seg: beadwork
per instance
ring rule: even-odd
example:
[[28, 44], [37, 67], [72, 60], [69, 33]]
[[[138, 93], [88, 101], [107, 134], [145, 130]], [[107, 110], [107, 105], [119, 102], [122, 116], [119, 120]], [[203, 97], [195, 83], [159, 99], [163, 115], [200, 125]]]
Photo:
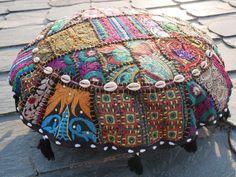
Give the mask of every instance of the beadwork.
[[9, 77], [9, 81], [14, 91], [19, 98], [18, 109], [21, 114], [21, 119], [26, 125], [47, 137], [58, 145], [78, 148], [85, 147], [107, 151], [108, 149], [121, 150], [130, 153], [144, 153], [147, 149], [155, 150], [164, 144], [173, 145], [189, 143], [198, 135], [198, 126], [214, 124], [224, 114], [231, 92], [232, 84], [223, 64], [216, 47], [208, 36], [200, 30], [193, 27], [187, 22], [163, 15], [153, 15], [137, 9], [117, 8], [119, 9], [93, 9], [85, 10], [70, 19], [61, 19], [49, 25], [38, 35], [37, 40], [24, 48], [18, 55], [12, 66]]

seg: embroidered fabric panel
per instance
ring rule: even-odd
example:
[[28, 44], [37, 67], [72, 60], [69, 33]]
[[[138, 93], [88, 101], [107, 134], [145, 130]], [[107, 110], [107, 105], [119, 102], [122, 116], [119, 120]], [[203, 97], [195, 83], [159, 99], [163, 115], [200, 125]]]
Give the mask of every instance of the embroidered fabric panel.
[[67, 54], [69, 55], [65, 55], [55, 59], [48, 63], [48, 66], [53, 68], [64, 74], [69, 74], [67, 75], [75, 76], [76, 74], [76, 69], [74, 65], [73, 56], [74, 58], [73, 54]]
[[96, 128], [91, 119], [90, 106], [90, 92], [83, 90], [70, 88], [64, 85], [58, 83], [55, 87], [55, 91], [51, 96], [46, 104], [46, 109], [42, 121], [41, 126], [43, 130], [48, 132], [52, 136], [54, 136], [57, 140], [64, 141], [88, 142], [90, 141], [96, 143]]
[[138, 145], [142, 145], [141, 132], [142, 134], [141, 125], [141, 120], [140, 122], [141, 116], [140, 111], [137, 107], [137, 95], [131, 95], [128, 93], [114, 93], [110, 94], [105, 92], [99, 92], [94, 94], [94, 98], [95, 114], [98, 120], [99, 127], [98, 134], [98, 138], [100, 143], [112, 143], [116, 145], [122, 146], [133, 147]]
[[85, 50], [82, 50], [78, 52], [76, 52], [76, 65], [78, 69], [80, 79], [97, 80], [103, 83], [106, 81], [102, 70], [102, 66], [98, 55], [95, 49], [89, 49]]
[[152, 93], [145, 93], [143, 94], [144, 104], [145, 108], [144, 108], [147, 118], [147, 125], [149, 131], [150, 143], [152, 144], [162, 139], [166, 140], [175, 141], [181, 140], [183, 136], [184, 127], [182, 126], [186, 123], [184, 123], [184, 116], [182, 112], [183, 107], [182, 104], [183, 101], [181, 97], [180, 92], [178, 87], [175, 87], [171, 88], [155, 92], [154, 90]]
[[145, 40], [147, 41], [141, 40], [137, 40], [135, 41], [131, 41], [126, 43], [128, 48], [129, 48], [135, 60], [139, 63], [141, 68], [142, 68], [143, 76], [147, 81], [147, 83], [154, 83], [160, 80], [169, 80], [173, 79], [175, 73], [176, 74], [177, 74], [176, 70], [173, 64], [173, 63], [170, 62], [164, 59], [164, 57], [160, 54], [160, 50], [156, 47], [155, 41], [151, 40]]
[[35, 65], [34, 64], [32, 60], [32, 51], [34, 47], [34, 46], [31, 47], [21, 52], [13, 63], [12, 67], [11, 67], [9, 75], [10, 81], [13, 87], [13, 91], [18, 94], [20, 94], [21, 88], [21, 77], [28, 73], [29, 73], [34, 70]]
[[136, 17], [122, 16], [116, 16], [112, 17], [104, 18], [99, 18], [91, 19], [91, 23], [92, 23], [99, 36], [101, 41], [108, 42], [112, 42], [122, 40], [139, 38], [143, 38], [148, 37], [147, 32], [146, 34], [147, 30], [134, 18]]
[[228, 95], [229, 95], [226, 81], [224, 77], [222, 75], [217, 67], [212, 63], [212, 65], [204, 72], [197, 78], [197, 81], [202, 84], [211, 95], [215, 102], [215, 104], [219, 111], [222, 111], [225, 107], [227, 103], [228, 99]]
[[183, 115], [182, 111], [183, 107], [181, 103], [185, 100], [182, 100], [178, 88], [174, 87], [160, 92], [146, 93], [131, 93], [127, 92], [121, 93], [117, 92], [112, 94], [104, 92], [99, 92], [94, 94], [94, 98], [95, 114], [97, 118], [99, 130], [98, 133], [98, 138], [100, 143], [113, 143], [118, 146], [133, 147], [141, 145], [151, 145], [161, 140], [161, 139], [173, 141], [177, 141], [182, 139], [184, 130], [183, 125]]
[[35, 70], [23, 76], [21, 80], [21, 92], [23, 93], [21, 99], [24, 100], [26, 98], [36, 89], [40, 82], [42, 78], [41, 75], [42, 75], [39, 70]]
[[159, 39], [155, 41], [157, 41], [157, 45], [159, 46], [162, 53], [170, 60], [176, 61], [178, 64], [178, 70], [183, 72], [187, 72], [192, 70], [195, 66], [201, 63], [204, 59], [204, 57], [205, 53], [200, 49], [188, 41], [187, 38], [179, 38], [177, 39], [172, 38], [168, 39]]
[[35, 124], [39, 124], [41, 119], [42, 119], [44, 110], [44, 105], [46, 101], [49, 97], [52, 92], [54, 85], [54, 81], [47, 78], [46, 78], [41, 81], [39, 86], [37, 88], [34, 93], [31, 94], [28, 98], [25, 104], [23, 109], [22, 114], [26, 120], [31, 121], [31, 123]]

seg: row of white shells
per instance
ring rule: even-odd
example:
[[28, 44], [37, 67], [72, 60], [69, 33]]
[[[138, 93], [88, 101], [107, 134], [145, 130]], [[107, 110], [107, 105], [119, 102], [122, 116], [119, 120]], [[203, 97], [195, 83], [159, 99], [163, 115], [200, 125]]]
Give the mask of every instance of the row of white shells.
[[[118, 85], [114, 82], [109, 82], [104, 85], [104, 90], [111, 92], [116, 90], [118, 87]], [[127, 89], [134, 91], [137, 91], [141, 89], [141, 87], [140, 83], [136, 82], [132, 83], [131, 82], [128, 86], [127, 84]], [[180, 83], [185, 81], [185, 77], [183, 75], [179, 74], [175, 76], [173, 81], [177, 83]], [[84, 88], [86, 88], [90, 87], [91, 84], [89, 80], [85, 79], [79, 82], [79, 85]], [[71, 82], [71, 77], [68, 75], [62, 75], [61, 77], [61, 81], [66, 84]], [[155, 83], [155, 87], [159, 88], [163, 88], [166, 86], [166, 82], [162, 80]], [[48, 75], [52, 74], [53, 70], [53, 68], [49, 66], [48, 66], [43, 69], [44, 73]], [[201, 71], [197, 68], [192, 70], [192, 75], [196, 77], [200, 75], [201, 73]], [[202, 69], [206, 69], [208, 65], [207, 60], [201, 62], [200, 66]], [[209, 50], [208, 49], [205, 53], [208, 57], [212, 57], [213, 53]], [[33, 60], [36, 64], [37, 63], [40, 61], [40, 58], [38, 57], [34, 57]], [[37, 53], [39, 49], [38, 48], [34, 48], [36, 49], [33, 49], [33, 53]]]

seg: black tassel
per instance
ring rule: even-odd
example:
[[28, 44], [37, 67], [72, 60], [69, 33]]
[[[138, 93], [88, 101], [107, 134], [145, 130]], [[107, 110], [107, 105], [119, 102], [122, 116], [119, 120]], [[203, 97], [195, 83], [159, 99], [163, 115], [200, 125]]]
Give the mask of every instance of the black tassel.
[[197, 150], [197, 143], [195, 138], [194, 140], [182, 146], [187, 152], [190, 152], [195, 153]]
[[16, 112], [19, 112], [17, 108], [18, 106], [19, 98], [16, 94], [12, 97], [15, 99], [15, 104]]
[[55, 160], [54, 154], [51, 147], [50, 142], [48, 139], [40, 139], [40, 141], [37, 148], [40, 149], [42, 154], [49, 160]]
[[135, 155], [135, 156], [129, 159], [128, 161], [128, 165], [130, 170], [135, 172], [136, 174], [141, 175], [143, 172], [143, 167], [141, 162], [141, 158], [137, 155]]

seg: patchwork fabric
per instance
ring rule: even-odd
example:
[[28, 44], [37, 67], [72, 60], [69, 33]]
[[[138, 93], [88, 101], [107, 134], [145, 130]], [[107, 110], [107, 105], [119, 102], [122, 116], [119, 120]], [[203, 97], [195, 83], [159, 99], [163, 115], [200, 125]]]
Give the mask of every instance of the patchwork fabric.
[[163, 145], [183, 145], [192, 141], [197, 137], [199, 126], [214, 124], [228, 113], [228, 103], [232, 87], [232, 83], [224, 67], [224, 63], [215, 44], [205, 33], [186, 22], [179, 19], [162, 15], [152, 15], [142, 10], [126, 8], [94, 8], [79, 12], [70, 18], [60, 19], [49, 25], [38, 35], [36, 40], [22, 49], [13, 63], [9, 76], [9, 81], [15, 93], [16, 104], [22, 120], [28, 126], [48, 138], [58, 145], [78, 148], [81, 147], [108, 150], [120, 150], [131, 153], [142, 153], [149, 149], [154, 150]]
[[[212, 63], [212, 64], [197, 80], [198, 82], [202, 84], [205, 88], [211, 95], [214, 100], [216, 106], [218, 110], [222, 111], [225, 107], [226, 106], [228, 101], [229, 91], [228, 86], [226, 80], [220, 71], [214, 63]], [[229, 86], [231, 89], [231, 83], [230, 81]]]

